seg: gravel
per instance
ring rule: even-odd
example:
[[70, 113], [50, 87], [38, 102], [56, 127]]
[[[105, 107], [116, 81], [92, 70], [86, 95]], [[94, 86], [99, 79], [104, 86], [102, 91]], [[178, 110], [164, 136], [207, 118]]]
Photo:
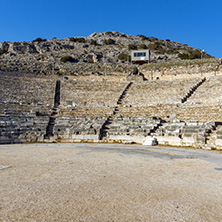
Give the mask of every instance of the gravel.
[[[222, 173], [221, 168], [212, 161], [208, 161], [197, 157], [193, 158], [183, 152], [174, 153], [172, 148], [166, 151], [162, 148], [147, 149], [141, 146], [96, 144], [26, 144], [22, 145], [0, 145], [0, 166], [12, 166], [0, 171], [0, 221], [42, 221], [142, 221], [163, 222], [168, 221], [172, 222], [187, 221], [222, 221]], [[136, 148], [140, 151], [138, 156], [136, 152], [128, 152]], [[141, 150], [150, 153], [150, 155], [142, 155]], [[180, 158], [168, 158], [176, 155]], [[161, 154], [159, 159], [157, 152]], [[218, 153], [218, 159], [222, 155]], [[167, 158], [163, 158], [164, 153]], [[210, 156], [212, 152], [208, 152]]]

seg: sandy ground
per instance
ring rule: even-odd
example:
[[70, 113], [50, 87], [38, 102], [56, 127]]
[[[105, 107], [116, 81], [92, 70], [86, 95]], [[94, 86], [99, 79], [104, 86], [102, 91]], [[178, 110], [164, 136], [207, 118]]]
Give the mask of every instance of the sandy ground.
[[151, 148], [142, 146], [94, 144], [32, 144], [30, 145], [4, 145], [0, 147], [0, 221], [75, 221], [147, 221], [158, 222], [167, 221], [171, 222], [222, 221], [222, 164], [222, 154], [209, 152], [167, 148]]

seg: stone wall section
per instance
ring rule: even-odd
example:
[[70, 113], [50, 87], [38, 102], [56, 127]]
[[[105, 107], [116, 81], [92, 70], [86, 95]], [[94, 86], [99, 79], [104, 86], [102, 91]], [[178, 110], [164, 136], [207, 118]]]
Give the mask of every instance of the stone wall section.
[[217, 124], [214, 122], [208, 122], [188, 121], [186, 122], [178, 120], [174, 120], [173, 122], [167, 122], [162, 125], [153, 135], [157, 140], [160, 145], [164, 145], [185, 146], [189, 146], [201, 148], [204, 148], [206, 143], [207, 138], [211, 133], [212, 131], [216, 129]]
[[46, 132], [46, 127], [49, 120], [49, 116], [45, 115], [40, 116], [36, 115], [36, 112], [19, 112], [15, 110], [6, 110], [4, 115], [0, 115], [0, 144], [11, 143], [15, 143], [36, 142], [43, 142], [44, 140], [44, 136]]
[[8, 74], [1, 73], [0, 76], [0, 121], [0, 144], [5, 143], [39, 142], [43, 142], [46, 131], [47, 124], [49, 120], [50, 111], [53, 106], [54, 90], [53, 84], [56, 82], [52, 79], [40, 77], [40, 78], [18, 75], [12, 73]]

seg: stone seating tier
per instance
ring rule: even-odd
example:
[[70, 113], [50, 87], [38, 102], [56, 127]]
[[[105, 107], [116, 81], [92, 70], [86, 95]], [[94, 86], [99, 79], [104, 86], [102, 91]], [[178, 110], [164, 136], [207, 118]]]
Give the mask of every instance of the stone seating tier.
[[134, 83], [130, 89], [129, 90], [124, 100], [123, 105], [128, 106], [134, 107], [141, 106], [157, 105], [162, 104], [179, 104], [181, 103], [181, 99], [188, 93], [190, 89], [196, 85], [197, 83], [201, 81], [201, 78], [193, 78], [191, 79], [186, 79], [174, 81], [172, 80], [149, 81], [145, 83]]
[[58, 141], [64, 141], [79, 142], [84, 140], [93, 142], [98, 141], [100, 133], [100, 130], [106, 119], [105, 117], [81, 117], [73, 116], [75, 117], [67, 116], [56, 117], [56, 122], [54, 128], [54, 134], [53, 138]]
[[34, 78], [28, 77], [24, 78], [23, 76], [1, 76], [0, 74], [0, 95], [1, 95], [0, 99], [0, 103], [12, 103], [38, 105], [49, 106], [53, 106], [55, 89], [55, 80], [48, 79], [44, 78]]
[[149, 135], [162, 121], [160, 118], [153, 118], [133, 117], [126, 117], [116, 116], [118, 117], [114, 119], [113, 122], [108, 131], [108, 135], [127, 135], [132, 136], [136, 135], [145, 136]]
[[6, 115], [0, 115], [0, 143], [11, 143], [32, 142], [43, 142], [44, 136], [46, 132], [46, 128], [49, 120], [49, 116], [38, 116], [34, 113], [21, 112], [17, 112], [12, 110], [8, 112], [7, 111]]
[[222, 119], [222, 106], [220, 105], [211, 105], [213, 104], [205, 105], [201, 105], [197, 104], [193, 105], [185, 104], [181, 105], [167, 104], [166, 105], [162, 104], [160, 105], [151, 106], [129, 107], [120, 107], [119, 110], [119, 115], [126, 117], [140, 117], [138, 116], [145, 117], [158, 117], [163, 119], [164, 120], [170, 120], [177, 119], [185, 121], [194, 120], [202, 122], [217, 121], [221, 121]]
[[77, 108], [70, 109], [66, 109], [60, 108], [58, 111], [58, 116], [64, 116], [69, 117], [67, 116], [75, 117], [73, 116], [80, 117], [102, 117], [106, 118], [112, 114], [113, 110], [112, 108], [108, 107], [75, 107]]
[[20, 112], [31, 113], [35, 113], [37, 115], [42, 116], [49, 115], [51, 111], [52, 107], [51, 106], [37, 105], [32, 105], [17, 103], [13, 103], [14, 102], [10, 103], [0, 103], [0, 114], [2, 115], [6, 115], [11, 113], [9, 112], [15, 112], [19, 113]]
[[61, 91], [61, 105], [64, 107], [68, 107], [66, 106], [73, 107], [114, 107], [118, 101], [119, 97], [126, 86], [128, 84], [124, 82], [108, 82], [80, 81], [75, 81], [71, 80], [69, 81], [64, 81], [62, 82]]
[[215, 105], [222, 104], [222, 76], [213, 76], [215, 77], [210, 77], [203, 85], [199, 87], [197, 91], [191, 96], [187, 102], [189, 104], [199, 104], [204, 105], [208, 104]]
[[196, 121], [186, 122], [179, 121], [177, 122], [168, 122], [163, 124], [155, 133], [155, 135], [162, 136], [166, 135], [167, 136], [190, 136], [197, 135], [208, 136], [211, 131], [216, 129], [216, 123], [214, 122], [200, 122]]

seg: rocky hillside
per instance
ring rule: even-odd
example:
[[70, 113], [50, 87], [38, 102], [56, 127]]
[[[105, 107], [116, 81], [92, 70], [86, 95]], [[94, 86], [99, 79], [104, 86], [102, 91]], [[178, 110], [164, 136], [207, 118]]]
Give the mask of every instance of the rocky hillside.
[[[156, 63], [164, 61], [201, 58], [201, 50], [180, 43], [171, 41], [170, 39], [163, 40], [152, 37], [148, 37], [141, 35], [133, 36], [117, 32], [109, 31], [110, 32], [94, 33], [87, 37], [73, 37], [62, 39], [53, 38], [52, 40], [48, 40], [39, 38], [30, 42], [4, 42], [0, 43], [0, 71], [11, 71], [31, 73], [56, 74], [70, 74], [74, 75], [83, 74], [98, 74], [106, 72], [123, 72], [129, 69], [132, 70], [133, 66], [128, 62], [131, 49], [142, 49], [149, 48], [151, 52], [151, 62]], [[211, 56], [204, 53], [204, 58], [210, 58]]]

